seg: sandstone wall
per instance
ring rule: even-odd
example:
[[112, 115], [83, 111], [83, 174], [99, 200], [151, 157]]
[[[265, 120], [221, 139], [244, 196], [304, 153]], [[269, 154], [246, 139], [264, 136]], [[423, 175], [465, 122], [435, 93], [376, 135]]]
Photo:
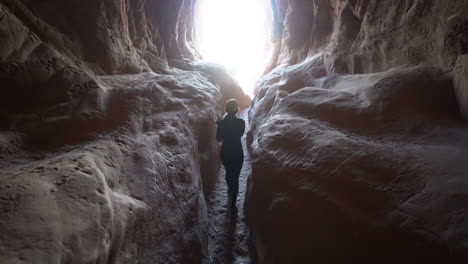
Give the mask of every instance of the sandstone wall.
[[0, 263], [199, 263], [206, 252], [206, 206], [203, 192], [209, 192], [215, 181], [219, 167], [217, 144], [214, 140], [214, 122], [226, 97], [248, 100], [235, 81], [217, 66], [196, 63], [197, 54], [192, 47], [192, 20], [195, 1], [112, 0], [66, 1], [1, 0], [0, 8]]
[[272, 64], [277, 66], [262, 78], [249, 115], [251, 127], [248, 137], [252, 160], [252, 171], [247, 194], [247, 214], [259, 263], [465, 263], [468, 259], [468, 212], [466, 208], [468, 189], [466, 178], [467, 166], [468, 132], [466, 122], [466, 70], [468, 2], [461, 1], [292, 0], [279, 1], [285, 27], [281, 41], [277, 43], [278, 57]]
[[447, 70], [452, 69], [459, 55], [468, 52], [467, 25], [468, 10], [466, 6], [466, 1], [460, 0], [447, 1], [427, 0], [391, 0], [387, 1], [365, 0], [276, 0], [284, 4], [278, 5], [284, 15], [283, 21], [285, 25], [285, 29], [282, 41], [282, 52], [279, 62], [288, 62], [292, 64], [303, 60], [320, 51], [325, 51], [327, 57], [325, 61], [328, 71], [336, 73], [362, 73], [383, 71], [396, 67], [426, 64], [439, 66]]

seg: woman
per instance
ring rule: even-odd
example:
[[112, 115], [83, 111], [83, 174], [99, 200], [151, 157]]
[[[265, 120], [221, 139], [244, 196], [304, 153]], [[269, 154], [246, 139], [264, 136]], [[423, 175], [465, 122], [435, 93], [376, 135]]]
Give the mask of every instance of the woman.
[[236, 202], [238, 191], [238, 182], [244, 158], [241, 137], [243, 136], [245, 128], [245, 124], [244, 120], [236, 117], [236, 113], [238, 112], [238, 105], [236, 100], [232, 99], [226, 103], [226, 115], [217, 121], [217, 140], [222, 141], [221, 152], [220, 151], [221, 160], [226, 172], [226, 182], [228, 186], [228, 198], [230, 199], [231, 211], [235, 212], [236, 208]]

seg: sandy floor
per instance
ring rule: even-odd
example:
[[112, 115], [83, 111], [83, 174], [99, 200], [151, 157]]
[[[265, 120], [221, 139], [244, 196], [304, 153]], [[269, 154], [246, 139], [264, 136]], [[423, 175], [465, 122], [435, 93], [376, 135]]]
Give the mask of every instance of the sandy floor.
[[[205, 263], [208, 264], [217, 264], [234, 263], [238, 264], [251, 263], [248, 248], [248, 239], [249, 233], [246, 225], [243, 207], [245, 195], [247, 178], [250, 173], [251, 169], [250, 159], [245, 144], [245, 134], [243, 140], [244, 153], [245, 157], [243, 166], [239, 181], [239, 194], [237, 200], [237, 209], [238, 207], [237, 217], [232, 216], [228, 209], [227, 188], [224, 177], [225, 173], [223, 167], [220, 171], [219, 178], [214, 190], [208, 198], [209, 228], [209, 256]], [[247, 110], [239, 114], [247, 123]]]

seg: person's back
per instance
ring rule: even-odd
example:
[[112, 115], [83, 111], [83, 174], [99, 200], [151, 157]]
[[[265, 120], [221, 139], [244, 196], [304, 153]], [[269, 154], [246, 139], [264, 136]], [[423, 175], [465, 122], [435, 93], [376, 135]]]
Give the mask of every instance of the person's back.
[[244, 132], [245, 128], [245, 120], [238, 118], [234, 115], [228, 114], [222, 119], [217, 122], [218, 125], [217, 136], [218, 141], [222, 141], [221, 155], [227, 157], [233, 157], [231, 158], [242, 156], [243, 159], [243, 151], [242, 147], [241, 138]]

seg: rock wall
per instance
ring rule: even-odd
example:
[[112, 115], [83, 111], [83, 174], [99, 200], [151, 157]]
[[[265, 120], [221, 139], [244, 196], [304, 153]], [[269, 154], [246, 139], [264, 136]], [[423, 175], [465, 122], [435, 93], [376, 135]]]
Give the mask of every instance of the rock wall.
[[217, 144], [214, 140], [214, 122], [226, 97], [236, 97], [246, 104], [246, 97], [235, 82], [217, 66], [196, 63], [197, 55], [192, 46], [192, 20], [195, 1], [112, 0], [72, 1], [1, 0], [0, 5], [0, 252], [0, 263], [199, 263], [206, 252], [206, 206], [203, 192], [209, 192], [213, 185], [219, 168]]
[[467, 1], [445, 1], [309, 0], [278, 0], [279, 13], [285, 27], [281, 41], [276, 44], [279, 51], [272, 65], [276, 65], [261, 81], [249, 115], [251, 129], [248, 135], [252, 161], [252, 171], [247, 194], [246, 211], [259, 263], [465, 263], [468, 259], [468, 211], [466, 207], [468, 190], [467, 171], [468, 127], [466, 123], [466, 69], [468, 5]]
[[334, 73], [356, 73], [381, 72], [395, 67], [421, 65], [437, 65], [446, 70], [452, 69], [459, 55], [468, 52], [467, 22], [468, 12], [465, 1], [461, 0], [448, 1], [424, 0], [392, 0], [388, 1], [366, 0], [277, 0], [285, 27], [283, 38], [281, 42], [282, 51], [278, 62], [285, 62], [292, 64], [302, 61], [319, 51], [325, 51], [327, 57], [325, 61], [327, 70]]

